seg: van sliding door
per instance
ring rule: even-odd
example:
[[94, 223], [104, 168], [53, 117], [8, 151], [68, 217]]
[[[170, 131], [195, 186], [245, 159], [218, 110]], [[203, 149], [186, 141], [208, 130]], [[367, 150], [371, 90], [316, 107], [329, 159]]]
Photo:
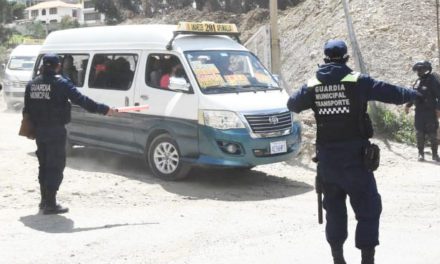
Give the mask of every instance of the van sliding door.
[[[93, 56], [87, 80], [89, 88], [87, 92], [90, 97], [99, 102], [101, 102], [113, 107], [134, 106], [135, 78], [139, 55], [139, 51], [125, 51], [116, 53], [100, 52], [96, 52]], [[116, 116], [110, 117], [86, 113], [84, 119], [86, 126], [88, 143], [113, 150], [132, 153], [136, 152], [135, 148], [132, 125], [131, 113], [121, 113]]]
[[190, 85], [189, 91], [174, 91], [169, 88], [170, 77], [176, 77], [191, 83], [188, 64], [176, 54], [165, 52], [149, 53], [151, 52], [144, 52], [140, 61], [139, 67], [137, 88], [135, 92], [135, 102], [141, 105], [148, 104], [150, 108], [143, 114], [139, 114], [135, 115], [134, 126], [135, 139], [140, 146], [145, 146], [145, 142], [148, 135], [158, 131], [170, 133], [177, 142], [179, 146], [181, 153], [184, 157], [194, 157], [198, 155], [198, 127], [197, 123], [198, 113], [198, 97], [194, 90]]

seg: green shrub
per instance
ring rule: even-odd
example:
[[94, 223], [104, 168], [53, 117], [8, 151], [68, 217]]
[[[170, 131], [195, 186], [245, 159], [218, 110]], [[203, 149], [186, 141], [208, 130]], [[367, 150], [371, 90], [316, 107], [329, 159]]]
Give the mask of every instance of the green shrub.
[[370, 107], [369, 113], [373, 122], [375, 132], [389, 139], [391, 139], [401, 143], [414, 144], [416, 143], [415, 129], [414, 127], [412, 118], [402, 112], [396, 113], [382, 106], [377, 105], [374, 107]]

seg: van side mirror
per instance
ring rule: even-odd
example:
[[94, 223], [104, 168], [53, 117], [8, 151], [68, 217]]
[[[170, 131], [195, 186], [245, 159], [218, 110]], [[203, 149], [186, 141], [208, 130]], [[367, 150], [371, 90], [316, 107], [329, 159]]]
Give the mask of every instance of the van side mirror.
[[171, 77], [170, 80], [169, 85], [169, 89], [174, 91], [189, 92], [190, 90], [190, 85], [186, 80], [185, 78], [179, 77]]
[[6, 65], [7, 64], [3, 63], [1, 65], [1, 71], [5, 71], [6, 67]]

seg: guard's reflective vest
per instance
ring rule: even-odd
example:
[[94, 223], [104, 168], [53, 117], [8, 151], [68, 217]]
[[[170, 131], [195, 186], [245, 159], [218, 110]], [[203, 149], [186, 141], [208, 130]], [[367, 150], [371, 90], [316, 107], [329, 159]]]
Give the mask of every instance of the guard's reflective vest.
[[323, 83], [316, 78], [309, 80], [307, 85], [314, 97], [314, 103], [312, 108], [315, 114], [317, 125], [317, 143], [321, 144], [354, 140], [361, 139], [369, 139], [372, 135], [372, 129], [371, 122], [367, 113], [367, 102], [361, 98], [361, 94], [357, 91], [360, 74], [354, 72], [349, 74], [336, 83]]

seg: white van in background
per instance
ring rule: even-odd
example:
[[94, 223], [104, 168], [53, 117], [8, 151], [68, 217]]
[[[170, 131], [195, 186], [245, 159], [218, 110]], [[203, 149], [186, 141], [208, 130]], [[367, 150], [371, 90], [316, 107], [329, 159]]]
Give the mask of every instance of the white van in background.
[[288, 95], [256, 57], [239, 43], [236, 25], [207, 23], [182, 23], [178, 25], [134, 25], [80, 28], [52, 32], [45, 40], [34, 69], [37, 76], [42, 56], [48, 53], [57, 53], [62, 63], [62, 74], [70, 79], [82, 93], [97, 101], [116, 107], [149, 105], [149, 109], [119, 114], [111, 117], [91, 114], [73, 105], [71, 123], [67, 126], [68, 147], [74, 145], [90, 146], [144, 158], [155, 176], [168, 180], [183, 179], [192, 166], [223, 167], [249, 169], [255, 166], [288, 160], [299, 152], [301, 140], [301, 125], [287, 108]]
[[12, 51], [8, 60], [7, 64], [3, 65], [4, 70], [3, 89], [3, 96], [6, 102], [7, 108], [11, 108], [15, 107], [24, 103], [23, 99], [24, 99], [25, 86], [32, 77], [32, 71], [41, 46], [42, 45], [23, 45], [18, 46]]

